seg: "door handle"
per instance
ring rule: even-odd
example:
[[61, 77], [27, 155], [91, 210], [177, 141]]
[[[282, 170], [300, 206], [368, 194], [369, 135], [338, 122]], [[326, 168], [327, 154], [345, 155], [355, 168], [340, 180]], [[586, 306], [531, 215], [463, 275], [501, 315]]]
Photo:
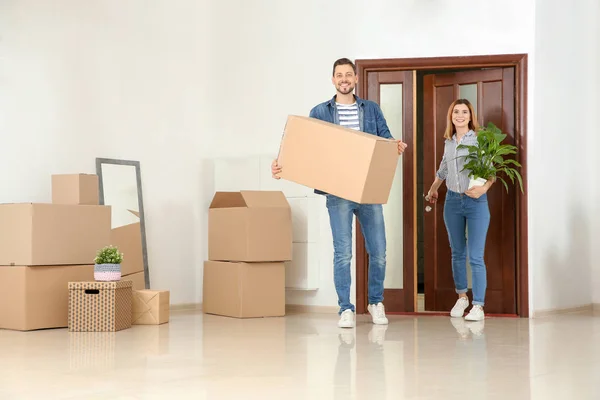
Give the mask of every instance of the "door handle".
[[[427, 205], [425, 208], [425, 212], [431, 212], [432, 208], [431, 206]], [[429, 196], [428, 196], [424, 194], [423, 193], [424, 199], [427, 202], [429, 202]]]

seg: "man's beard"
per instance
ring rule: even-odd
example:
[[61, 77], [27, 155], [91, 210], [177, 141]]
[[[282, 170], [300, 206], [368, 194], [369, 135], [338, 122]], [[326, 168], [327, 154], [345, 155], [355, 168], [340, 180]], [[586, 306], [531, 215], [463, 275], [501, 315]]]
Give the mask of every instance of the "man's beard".
[[353, 92], [354, 88], [355, 87], [349, 86], [346, 88], [345, 89], [340, 86], [337, 89], [338, 92], [345, 95], [345, 94], [349, 94]]

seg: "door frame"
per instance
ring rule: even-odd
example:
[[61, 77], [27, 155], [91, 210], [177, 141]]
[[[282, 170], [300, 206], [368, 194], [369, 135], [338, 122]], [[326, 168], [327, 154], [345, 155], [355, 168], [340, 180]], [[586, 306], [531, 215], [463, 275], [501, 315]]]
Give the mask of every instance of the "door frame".
[[[521, 172], [525, 193], [517, 191], [516, 218], [516, 272], [517, 315], [524, 318], [529, 318], [528, 240], [527, 151], [527, 84], [528, 54], [504, 54], [496, 55], [419, 58], [373, 59], [355, 60], [359, 80], [356, 90], [358, 96], [366, 98], [368, 91], [367, 73], [372, 72], [410, 70], [450, 70], [462, 68], [478, 68], [515, 67], [515, 139], [518, 150], [516, 159], [522, 165]], [[357, 220], [356, 241], [356, 312], [360, 314], [366, 313], [368, 285], [368, 257], [360, 225]], [[415, 228], [413, 248], [415, 252], [412, 271], [413, 296], [415, 307], [417, 298], [417, 259], [416, 255], [417, 239]], [[413, 201], [413, 220], [416, 221], [417, 189], [417, 166], [412, 168], [413, 176], [413, 187], [411, 188]], [[413, 147], [407, 151], [415, 151], [417, 140], [417, 124], [413, 123], [412, 141]], [[416, 164], [416, 157], [412, 157], [412, 163]], [[413, 82], [416, 94], [416, 82]], [[405, 268], [404, 277], [408, 275]], [[406, 287], [406, 278], [403, 285]], [[405, 132], [405, 136], [411, 133]]]

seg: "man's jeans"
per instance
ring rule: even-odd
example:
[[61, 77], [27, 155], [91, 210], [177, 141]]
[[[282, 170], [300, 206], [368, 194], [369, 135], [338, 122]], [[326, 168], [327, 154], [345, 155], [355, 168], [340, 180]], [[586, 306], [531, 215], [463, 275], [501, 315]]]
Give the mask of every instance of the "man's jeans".
[[384, 285], [386, 262], [386, 236], [382, 205], [366, 204], [360, 204], [331, 195], [327, 195], [327, 207], [329, 214], [334, 246], [334, 281], [341, 313], [348, 309], [355, 311], [354, 305], [350, 303], [351, 270], [352, 250], [352, 228], [353, 216], [356, 215], [360, 223], [366, 244], [366, 249], [369, 256], [368, 289], [368, 304], [376, 304], [383, 301]]
[[473, 300], [474, 305], [484, 306], [487, 283], [486, 267], [484, 261], [484, 252], [487, 233], [490, 221], [490, 215], [486, 193], [478, 199], [474, 199], [466, 195], [448, 191], [444, 207], [444, 220], [448, 232], [452, 255], [452, 269], [457, 294], [467, 293], [468, 287], [466, 263], [467, 249], [472, 272]]

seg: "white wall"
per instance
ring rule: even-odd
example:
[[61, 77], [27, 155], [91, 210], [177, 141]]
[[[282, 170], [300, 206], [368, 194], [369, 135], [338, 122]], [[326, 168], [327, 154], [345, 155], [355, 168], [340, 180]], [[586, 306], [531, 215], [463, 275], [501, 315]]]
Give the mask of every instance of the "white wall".
[[80, 101], [81, 89], [73, 79], [78, 67], [77, 56], [79, 49], [84, 45], [77, 36], [77, 27], [74, 21], [61, 23], [47, 23], [57, 14], [54, 6], [44, 2], [22, 2], [6, 0], [0, 2], [0, 181], [0, 203], [13, 202], [51, 202], [51, 173], [94, 172], [94, 154], [100, 138], [88, 130], [84, 110]]
[[229, 138], [219, 135], [213, 124], [211, 91], [219, 89], [211, 71], [216, 62], [211, 53], [211, 15], [209, 2], [185, 1], [172, 2], [60, 0], [49, 2], [30, 0], [5, 0], [0, 2], [2, 66], [1, 84], [3, 123], [0, 127], [3, 144], [0, 148], [1, 201], [50, 201], [50, 172], [95, 172], [95, 157], [103, 157], [139, 160], [141, 164], [151, 283], [154, 288], [170, 289], [173, 304], [198, 303], [197, 288], [201, 283], [201, 262], [205, 253], [206, 211], [212, 190], [210, 164], [203, 161], [228, 150], [226, 144], [230, 142], [232, 151], [243, 148]]
[[538, 0], [536, 7], [536, 59], [535, 68], [536, 84], [534, 94], [536, 108], [532, 115], [535, 121], [535, 143], [529, 144], [530, 186], [530, 264], [533, 287], [532, 303], [535, 310], [553, 310], [587, 305], [592, 302], [592, 250], [596, 246], [592, 235], [600, 224], [593, 199], [597, 197], [598, 188], [593, 185], [597, 178], [596, 148], [590, 144], [596, 143], [597, 132], [593, 129], [593, 118], [598, 112], [596, 88], [599, 66], [597, 60], [598, 33], [595, 27], [598, 21], [598, 6], [595, 0], [576, 2], [564, 9], [558, 0]]
[[[600, 305], [600, 245], [594, 243], [592, 247], [593, 251], [592, 258], [592, 273], [593, 277], [592, 282], [593, 301], [596, 305]], [[595, 228], [592, 235], [593, 241], [600, 237], [600, 183], [598, 180], [598, 174], [592, 181], [593, 195], [590, 200], [595, 206], [592, 216]], [[596, 40], [595, 44], [596, 58], [596, 71], [600, 71], [600, 7], [598, 5], [596, 15]], [[590, 115], [595, 116], [600, 115], [600, 73], [595, 75], [596, 97], [596, 111]], [[595, 150], [599, 148], [600, 144], [600, 135], [592, 133], [594, 140], [591, 147]], [[600, 157], [595, 156], [593, 152], [595, 162], [594, 171], [600, 171]]]

